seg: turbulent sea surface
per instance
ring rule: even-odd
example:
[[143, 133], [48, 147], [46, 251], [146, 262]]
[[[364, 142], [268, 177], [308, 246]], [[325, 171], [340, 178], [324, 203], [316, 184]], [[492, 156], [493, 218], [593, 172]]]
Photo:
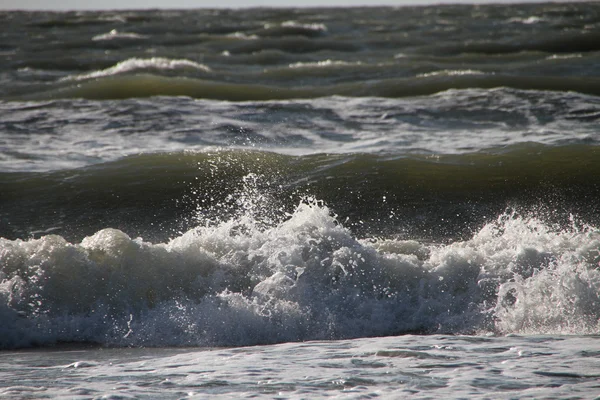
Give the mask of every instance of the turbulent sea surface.
[[600, 101], [600, 3], [551, 3], [524, 5], [459, 5], [383, 8], [202, 10], [74, 12], [0, 12], [0, 369], [0, 395], [6, 398], [183, 398], [187, 397], [344, 398], [594, 398], [600, 395]]

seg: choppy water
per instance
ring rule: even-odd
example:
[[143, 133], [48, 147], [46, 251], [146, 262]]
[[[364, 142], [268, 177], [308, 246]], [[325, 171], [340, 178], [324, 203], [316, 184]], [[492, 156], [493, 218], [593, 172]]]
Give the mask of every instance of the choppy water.
[[0, 333], [2, 394], [10, 397], [127, 396], [184, 396], [346, 397], [375, 396], [551, 398], [598, 396], [597, 336], [600, 332], [599, 130], [600, 126], [600, 3], [554, 4], [335, 9], [136, 11], [68, 13], [1, 12], [0, 81]]
[[[550, 337], [542, 336], [493, 338], [462, 336], [408, 336], [299, 343], [220, 349], [63, 349], [59, 350], [8, 352], [0, 354], [0, 393], [5, 398], [156, 398], [169, 399], [192, 398], [395, 398], [454, 398], [535, 399], [594, 398], [599, 392], [598, 337]], [[8, 378], [18, 376], [18, 381]]]

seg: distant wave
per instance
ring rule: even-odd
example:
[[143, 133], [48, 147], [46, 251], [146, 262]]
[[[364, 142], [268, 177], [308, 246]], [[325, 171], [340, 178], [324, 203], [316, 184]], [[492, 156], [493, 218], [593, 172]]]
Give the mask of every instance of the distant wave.
[[477, 75], [484, 75], [487, 73], [476, 70], [468, 69], [466, 70], [444, 70], [425, 73], [417, 75], [417, 77], [422, 77], [422, 78], [438, 76], [454, 76]]
[[344, 66], [354, 66], [363, 64], [359, 61], [355, 62], [350, 62], [339, 60], [334, 60], [329, 59], [315, 62], [298, 62], [289, 64], [289, 68], [295, 69], [306, 68], [322, 68]]
[[328, 29], [326, 25], [321, 23], [302, 23], [290, 20], [277, 24], [269, 23], [265, 24], [264, 29], [257, 33], [261, 36], [266, 37], [270, 36], [277, 37], [294, 35], [310, 37], [314, 37], [321, 36], [327, 33]]
[[85, 80], [113, 76], [134, 71], [165, 70], [176, 70], [191, 69], [209, 73], [211, 69], [205, 65], [192, 61], [184, 59], [173, 59], [157, 57], [147, 59], [133, 58], [120, 62], [112, 67], [106, 69], [64, 78], [61, 80]]
[[525, 40], [518, 42], [507, 42], [484, 40], [479, 41], [475, 40], [455, 45], [451, 45], [446, 43], [444, 47], [435, 47], [435, 53], [440, 54], [450, 54], [471, 53], [491, 55], [496, 55], [535, 51], [551, 53], [567, 53], [592, 52], [600, 50], [600, 33], [591, 32], [577, 32], [573, 33], [569, 32], [558, 34], [553, 33], [541, 39], [535, 37], [531, 40]]
[[[229, 45], [227, 50], [232, 54], [250, 54], [268, 50], [277, 50], [285, 53], [296, 54], [306, 54], [310, 53], [330, 51], [350, 53], [360, 51], [360, 46], [355, 43], [347, 41], [341, 41], [327, 38], [327, 37], [316, 40], [305, 35], [283, 35], [275, 32], [273, 36], [262, 37], [258, 40], [250, 40], [238, 41]], [[279, 28], [287, 31], [291, 28]], [[270, 33], [270, 30], [265, 31]]]
[[104, 34], [97, 35], [92, 38], [93, 42], [94, 41], [114, 40], [119, 39], [143, 39], [148, 38], [148, 36], [130, 32], [121, 32], [115, 29], [114, 29], [109, 32]]

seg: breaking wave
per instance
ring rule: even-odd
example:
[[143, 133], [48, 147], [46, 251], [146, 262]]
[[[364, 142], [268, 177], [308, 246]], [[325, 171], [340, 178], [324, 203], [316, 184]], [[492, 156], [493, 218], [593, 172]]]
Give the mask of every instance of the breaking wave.
[[57, 234], [29, 240], [0, 240], [0, 316], [4, 322], [0, 330], [0, 347], [9, 348], [65, 342], [91, 342], [114, 346], [229, 346], [318, 339], [330, 339], [410, 333], [593, 334], [600, 333], [600, 230], [572, 220], [570, 226], [558, 228], [539, 219], [508, 212], [483, 227], [469, 239], [447, 244], [389, 238], [358, 238], [321, 202], [305, 197], [290, 214], [274, 208], [268, 195], [254, 189], [256, 175], [244, 177], [245, 192], [235, 200], [243, 205], [230, 219], [204, 223], [164, 243], [151, 243], [139, 238], [133, 239], [120, 230], [107, 228], [72, 244]]

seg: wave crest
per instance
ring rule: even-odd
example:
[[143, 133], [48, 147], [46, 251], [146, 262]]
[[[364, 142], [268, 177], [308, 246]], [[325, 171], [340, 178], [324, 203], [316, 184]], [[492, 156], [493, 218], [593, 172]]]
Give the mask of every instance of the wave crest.
[[106, 69], [64, 78], [62, 80], [78, 80], [76, 81], [114, 76], [117, 75], [135, 71], [137, 72], [141, 71], [156, 70], [162, 71], [173, 70], [190, 69], [205, 72], [211, 72], [211, 69], [205, 65], [186, 59], [172, 59], [160, 57], [153, 57], [148, 59], [132, 58], [122, 61], [111, 67]]

